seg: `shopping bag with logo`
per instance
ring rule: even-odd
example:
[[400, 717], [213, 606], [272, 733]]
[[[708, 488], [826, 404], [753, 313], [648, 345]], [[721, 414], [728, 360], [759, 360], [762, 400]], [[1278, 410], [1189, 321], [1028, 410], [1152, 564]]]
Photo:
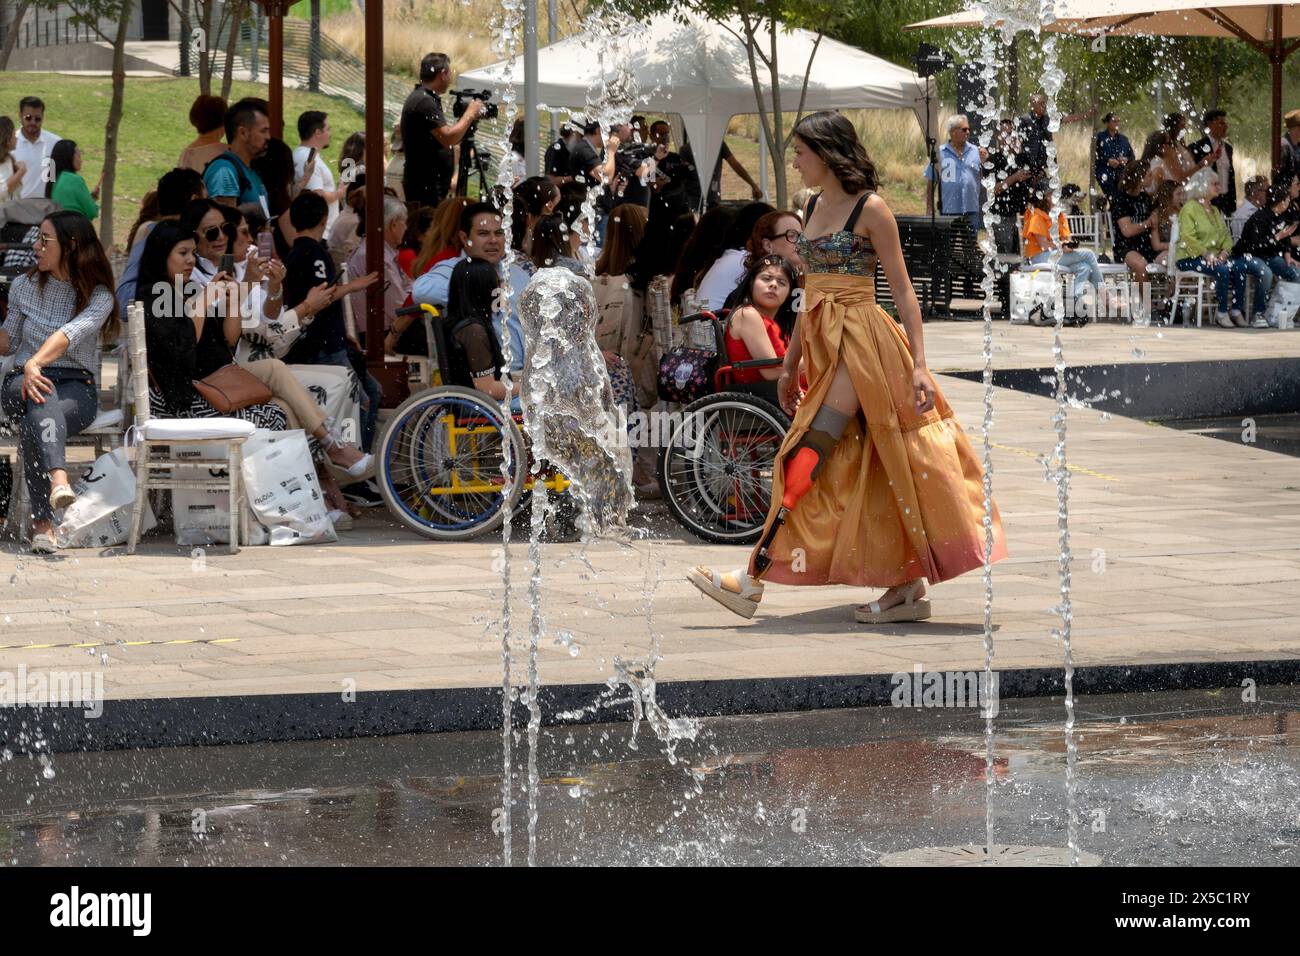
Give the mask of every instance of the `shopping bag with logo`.
[[[228, 543], [230, 538], [229, 492], [224, 489], [174, 489], [172, 493], [173, 525], [177, 544], [188, 547]], [[225, 442], [209, 442], [175, 446], [172, 450], [174, 458], [181, 462], [190, 459], [220, 460], [227, 457], [227, 447]], [[176, 478], [225, 478], [228, 473], [225, 465], [195, 465], [182, 463], [172, 466]]]
[[1295, 319], [1300, 307], [1300, 282], [1278, 281], [1273, 286], [1265, 316], [1271, 326], [1281, 329], [1295, 329]]
[[255, 542], [258, 537], [257, 526], [264, 530], [272, 546], [333, 542], [338, 540], [333, 524], [330, 520], [311, 457], [305, 433], [301, 430], [271, 431], [259, 429], [244, 445], [243, 471], [248, 503], [252, 513]]
[[[54, 531], [60, 548], [110, 547], [126, 543], [135, 497], [135, 477], [124, 446], [104, 454], [90, 464], [71, 485], [77, 500], [64, 510], [62, 520]], [[142, 531], [151, 530], [156, 524], [156, 520], [146, 501]]]
[[1059, 273], [1055, 277], [1050, 269], [1036, 268], [1031, 271], [1014, 272], [1009, 275], [1011, 304], [1010, 319], [1011, 324], [1045, 324], [1047, 316], [1054, 314], [1052, 309], [1061, 307], [1062, 290]]

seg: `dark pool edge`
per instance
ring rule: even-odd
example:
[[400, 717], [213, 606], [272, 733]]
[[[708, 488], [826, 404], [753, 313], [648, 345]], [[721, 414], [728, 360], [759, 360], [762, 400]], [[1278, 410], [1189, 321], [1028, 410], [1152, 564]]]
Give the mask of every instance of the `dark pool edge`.
[[[107, 700], [99, 717], [87, 717], [82, 708], [0, 707], [0, 744], [19, 752], [31, 749], [38, 739], [49, 752], [63, 752], [292, 741], [500, 729], [502, 716], [500, 687], [359, 691], [351, 701], [338, 692], [181, 698]], [[874, 674], [662, 682], [657, 685], [657, 701], [669, 716], [711, 717], [889, 705], [898, 683], [890, 673]], [[1073, 688], [1078, 695], [1242, 687], [1247, 680], [1258, 686], [1300, 683], [1300, 659], [1098, 665], [1075, 668]], [[588, 723], [631, 719], [626, 686], [613, 694], [605, 684], [545, 685], [540, 695], [545, 724]], [[1064, 692], [1061, 668], [999, 669], [999, 699], [1058, 696]], [[522, 725], [527, 710], [516, 704], [516, 718]], [[597, 709], [591, 706], [598, 698], [609, 702]]]

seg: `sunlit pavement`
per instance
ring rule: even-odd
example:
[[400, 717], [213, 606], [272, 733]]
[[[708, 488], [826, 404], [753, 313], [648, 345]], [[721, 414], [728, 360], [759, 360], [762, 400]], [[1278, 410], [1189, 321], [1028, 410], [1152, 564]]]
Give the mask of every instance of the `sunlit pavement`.
[[[499, 537], [458, 544], [428, 542], [402, 529], [381, 510], [364, 519], [335, 546], [207, 551], [201, 562], [160, 535], [147, 540], [140, 553], [77, 551], [46, 560], [20, 555], [9, 543], [0, 558], [8, 569], [0, 629], [0, 671], [103, 667], [106, 696], [144, 698], [423, 688], [501, 686], [502, 549]], [[1068, 421], [1074, 658], [1080, 664], [1300, 659], [1300, 626], [1294, 613], [1300, 586], [1300, 471], [1295, 458], [1090, 410], [1071, 409]], [[758, 617], [745, 622], [707, 601], [682, 578], [691, 565], [739, 566], [747, 552], [688, 540], [658, 502], [646, 504], [633, 522], [650, 536], [626, 545], [595, 543], [580, 561], [577, 545], [544, 545], [541, 589], [546, 630], [539, 652], [544, 684], [598, 683], [611, 677], [613, 658], [645, 659], [655, 631], [660, 637], [660, 681], [857, 674], [980, 667], [983, 662], [983, 587], [979, 571], [931, 588], [934, 617], [920, 624], [870, 628], [853, 623], [852, 608], [873, 594], [848, 588], [770, 588]], [[1040, 456], [1051, 453], [1053, 400], [997, 389], [993, 433], [994, 486], [1012, 554], [993, 571], [995, 667], [1060, 667], [1057, 500]], [[1300, 332], [1130, 329], [1111, 325], [1066, 331], [1067, 360], [1074, 364], [1123, 361], [1137, 350], [1149, 361], [1300, 355]], [[979, 367], [981, 324], [927, 325], [933, 368]], [[997, 367], [1050, 364], [1051, 330], [997, 325], [995, 337]], [[941, 383], [979, 451], [984, 389], [978, 383], [944, 377]], [[527, 641], [527, 550], [517, 531], [512, 553], [517, 657]], [[577, 656], [557, 638], [571, 633]]]

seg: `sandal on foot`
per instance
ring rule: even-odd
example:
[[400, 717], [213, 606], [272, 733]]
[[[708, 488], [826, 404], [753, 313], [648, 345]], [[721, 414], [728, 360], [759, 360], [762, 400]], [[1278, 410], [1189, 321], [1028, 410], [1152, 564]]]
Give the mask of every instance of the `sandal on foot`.
[[858, 623], [877, 624], [918, 621], [928, 619], [931, 615], [931, 605], [927, 599], [916, 599], [915, 595], [917, 588], [916, 584], [903, 590], [904, 602], [882, 610], [878, 600], [859, 607], [855, 611], [855, 619]]
[[709, 568], [697, 567], [690, 570], [685, 577], [704, 594], [712, 598], [734, 613], [748, 619], [754, 616], [763, 592], [763, 585], [742, 571], [733, 572], [740, 584], [741, 589], [739, 593], [728, 590], [722, 586], [722, 574]]
[[39, 532], [33, 534], [30, 547], [31, 553], [36, 554], [55, 554], [58, 550], [58, 546], [51, 532]]
[[60, 484], [53, 487], [50, 493], [49, 501], [53, 510], [61, 510], [66, 508], [73, 504], [76, 500], [76, 496], [68, 484]]

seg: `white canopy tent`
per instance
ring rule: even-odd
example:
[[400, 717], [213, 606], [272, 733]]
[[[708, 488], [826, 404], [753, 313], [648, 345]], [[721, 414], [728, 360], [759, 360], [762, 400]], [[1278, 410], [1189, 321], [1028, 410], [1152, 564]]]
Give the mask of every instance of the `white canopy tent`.
[[[635, 110], [680, 115], [696, 157], [702, 190], [706, 190], [731, 117], [759, 112], [746, 51], [740, 40], [719, 23], [696, 18], [684, 24], [665, 14], [651, 19], [643, 42], [639, 41], [629, 63], [643, 96]], [[807, 81], [804, 112], [826, 109], [912, 109], [924, 129], [926, 82], [909, 70], [824, 36], [818, 44]], [[538, 97], [549, 108], [569, 106], [579, 112], [602, 79], [598, 52], [578, 34], [538, 50]], [[777, 57], [783, 113], [794, 118], [816, 35], [805, 30], [778, 33]], [[502, 89], [509, 78], [521, 95], [524, 87], [523, 59], [518, 58], [512, 72], [505, 61], [459, 74], [459, 86]], [[760, 62], [758, 66], [766, 108], [771, 109], [770, 74]], [[730, 27], [743, 36], [739, 20]]]

